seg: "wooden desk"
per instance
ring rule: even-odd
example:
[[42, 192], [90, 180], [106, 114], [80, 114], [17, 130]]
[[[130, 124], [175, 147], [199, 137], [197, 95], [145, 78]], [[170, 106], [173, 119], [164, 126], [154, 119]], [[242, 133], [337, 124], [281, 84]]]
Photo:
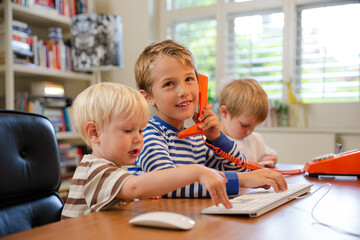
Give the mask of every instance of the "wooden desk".
[[[304, 199], [294, 200], [258, 218], [251, 218], [243, 216], [234, 216], [204, 215], [200, 214], [201, 209], [212, 205], [211, 199], [175, 199], [143, 200], [130, 203], [113, 210], [95, 213], [89, 215], [51, 224], [5, 237], [2, 240], [19, 239], [68, 239], [80, 240], [101, 239], [143, 239], [150, 240], [169, 239], [173, 240], [198, 239], [214, 240], [227, 239], [246, 239], [250, 240], [263, 239], [274, 239], [278, 240], [287, 239], [293, 240], [298, 239], [304, 240], [311, 239], [359, 239], [353, 236], [340, 233], [316, 223], [311, 216], [311, 211], [317, 201], [327, 189], [323, 188], [311, 196]], [[313, 183], [313, 191], [323, 184], [328, 182], [332, 184], [332, 189], [321, 201], [315, 211], [315, 216], [320, 220], [355, 233], [360, 234], [360, 180], [343, 180], [310, 178], [299, 175], [286, 177], [288, 183]], [[150, 211], [170, 211], [184, 214], [192, 218], [196, 221], [194, 228], [188, 231], [181, 231], [139, 227], [134, 226], [128, 223], [130, 219], [138, 215]], [[281, 164], [279, 169], [285, 169]], [[300, 166], [290, 166], [297, 169]]]

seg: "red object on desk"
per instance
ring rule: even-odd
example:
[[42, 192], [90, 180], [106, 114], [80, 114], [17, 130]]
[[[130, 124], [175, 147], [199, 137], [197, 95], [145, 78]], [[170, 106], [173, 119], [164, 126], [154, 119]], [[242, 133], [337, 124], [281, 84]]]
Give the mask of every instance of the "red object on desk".
[[326, 155], [322, 158], [312, 160], [307, 162], [304, 168], [307, 173], [309, 173], [309, 176], [328, 175], [343, 175], [356, 176], [360, 176], [360, 150], [357, 149], [349, 151], [343, 153]]

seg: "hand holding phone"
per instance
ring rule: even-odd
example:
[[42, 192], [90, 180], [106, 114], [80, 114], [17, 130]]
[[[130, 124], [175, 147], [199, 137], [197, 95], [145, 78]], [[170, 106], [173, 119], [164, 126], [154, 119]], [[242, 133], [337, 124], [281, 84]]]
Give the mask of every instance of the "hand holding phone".
[[[203, 110], [207, 104], [207, 100], [208, 82], [208, 77], [204, 75], [200, 74], [199, 75], [199, 106], [198, 117], [202, 115]], [[203, 122], [198, 122], [198, 123], [190, 127], [185, 129], [182, 131], [178, 133], [178, 138], [182, 138], [198, 134], [203, 134], [206, 132], [202, 130], [197, 127]]]

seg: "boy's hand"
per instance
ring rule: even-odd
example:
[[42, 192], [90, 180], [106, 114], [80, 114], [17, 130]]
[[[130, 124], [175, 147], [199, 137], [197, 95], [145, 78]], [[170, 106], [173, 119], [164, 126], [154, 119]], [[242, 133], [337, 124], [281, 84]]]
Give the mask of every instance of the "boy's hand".
[[243, 173], [238, 173], [239, 181], [239, 186], [241, 187], [252, 188], [262, 187], [266, 189], [270, 189], [272, 186], [275, 192], [277, 192], [287, 190], [287, 182], [286, 182], [284, 177], [279, 173], [269, 169], [261, 169], [255, 171]]
[[259, 163], [265, 167], [272, 168], [274, 168], [276, 163], [277, 163], [278, 157], [275, 155], [266, 155], [262, 157], [259, 161]]
[[208, 191], [214, 204], [217, 206], [221, 203], [223, 204], [225, 208], [229, 208], [233, 207], [227, 195], [226, 189], [226, 185], [227, 180], [224, 173], [220, 172], [216, 170], [199, 165], [196, 166], [199, 166], [198, 181], [201, 185], [205, 187]]
[[248, 163], [249, 163], [256, 166], [263, 168], [264, 166], [261, 164], [251, 159], [247, 158]]
[[201, 122], [203, 123], [199, 125], [199, 128], [206, 131], [205, 134], [206, 138], [211, 142], [212, 142], [219, 138], [221, 134], [220, 129], [220, 123], [217, 117], [213, 111], [212, 112], [213, 107], [212, 104], [207, 104], [203, 110], [202, 116], [198, 117], [198, 113], [194, 113], [193, 119], [196, 123]]

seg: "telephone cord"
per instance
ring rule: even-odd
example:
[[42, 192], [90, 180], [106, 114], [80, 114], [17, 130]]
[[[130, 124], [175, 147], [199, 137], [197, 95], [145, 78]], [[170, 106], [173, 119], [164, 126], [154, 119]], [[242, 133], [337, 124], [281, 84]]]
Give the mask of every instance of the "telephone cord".
[[[227, 153], [218, 147], [216, 147], [209, 143], [204, 139], [204, 134], [202, 134], [202, 138], [206, 145], [207, 145], [211, 148], [213, 152], [222, 157], [240, 166], [241, 167], [251, 170], [255, 170], [264, 169], [265, 167], [256, 166], [256, 165], [246, 162], [232, 155]], [[283, 175], [296, 175], [301, 174], [305, 172], [304, 169], [288, 170], [282, 170], [270, 169], [272, 170], [280, 173]]]
[[314, 191], [309, 194], [297, 197], [291, 197], [294, 199], [299, 199], [306, 198], [312, 195], [323, 187], [328, 186], [328, 188], [326, 192], [320, 197], [313, 207], [311, 211], [311, 215], [314, 220], [319, 224], [329, 228], [337, 232], [342, 233], [349, 235], [355, 236], [356, 237], [360, 237], [360, 234], [351, 232], [340, 228], [329, 224], [327, 224], [321, 221], [316, 218], [314, 213], [315, 209], [321, 200], [327, 195], [330, 190], [332, 186], [330, 183], [326, 183], [324, 184], [323, 184]]

